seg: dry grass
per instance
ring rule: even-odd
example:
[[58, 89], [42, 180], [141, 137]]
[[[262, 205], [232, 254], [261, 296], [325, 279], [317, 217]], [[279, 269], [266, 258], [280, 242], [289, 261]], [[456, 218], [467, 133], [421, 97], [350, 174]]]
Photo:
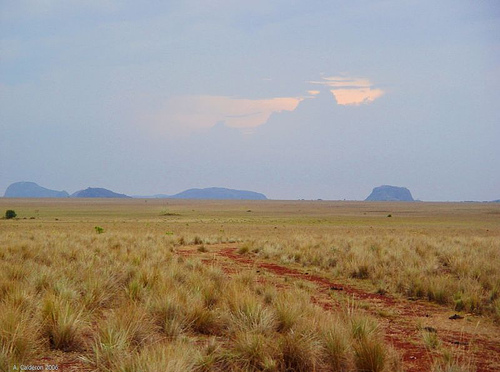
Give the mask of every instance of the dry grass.
[[[15, 266], [9, 270], [20, 274], [3, 279], [0, 325], [3, 363], [25, 361], [54, 349], [80, 353], [89, 369], [108, 371], [157, 370], [193, 370], [206, 368], [213, 370], [311, 371], [331, 367], [353, 368], [361, 352], [356, 341], [357, 331], [349, 332], [348, 320], [327, 314], [309, 301], [308, 288], [297, 287], [289, 292], [276, 292], [273, 285], [257, 285], [253, 271], [245, 271], [231, 278], [216, 268], [171, 254], [172, 244], [163, 238], [153, 239], [134, 236], [99, 235], [98, 239], [69, 234], [39, 235], [20, 245], [7, 244], [7, 256], [3, 264], [19, 260], [27, 246], [33, 256], [24, 260], [25, 266]], [[218, 346], [209, 353], [198, 343], [208, 337], [218, 337]], [[55, 264], [39, 263], [38, 258], [49, 254]], [[378, 350], [385, 350], [384, 342], [378, 339]], [[25, 284], [23, 291], [18, 288], [19, 282]], [[38, 270], [23, 270], [35, 266]]]
[[260, 247], [258, 255], [273, 260], [278, 260], [283, 264], [295, 263], [305, 267], [314, 267], [338, 277], [361, 279], [369, 281], [379, 291], [403, 294], [408, 297], [422, 298], [434, 302], [447, 305], [457, 311], [461, 311], [498, 316], [498, 303], [500, 283], [500, 271], [497, 269], [500, 263], [500, 241], [497, 237], [413, 236], [393, 233], [388, 235], [374, 236], [336, 236], [322, 237], [299, 235], [277, 241], [271, 238], [256, 240], [252, 245]]
[[[246, 204], [209, 204], [174, 204], [168, 206], [169, 214], [159, 214], [166, 207], [154, 201], [132, 201], [128, 204], [80, 204], [79, 200], [65, 205], [50, 201], [18, 201], [14, 208], [22, 219], [0, 221], [0, 364], [29, 363], [52, 353], [77, 353], [86, 370], [113, 371], [390, 371], [398, 365], [399, 358], [385, 341], [377, 321], [360, 311], [348, 307], [339, 313], [325, 311], [311, 302], [311, 287], [303, 284], [279, 288], [272, 282], [259, 282], [252, 267], [230, 276], [219, 268], [179, 254], [185, 245], [196, 244], [196, 254], [210, 257], [212, 243], [244, 241], [239, 252], [243, 257], [259, 257], [295, 267], [311, 268], [330, 276], [372, 285], [373, 290], [423, 298], [462, 311], [470, 311], [500, 318], [500, 241], [491, 221], [498, 221], [496, 215], [490, 215], [483, 226], [476, 215], [472, 228], [454, 215], [446, 219], [439, 208], [433, 222], [419, 220], [411, 225], [412, 216], [398, 222], [398, 210], [390, 208], [393, 218], [363, 217], [362, 212], [332, 211], [328, 204], [278, 203], [252, 205], [251, 218]], [[423, 341], [429, 349], [440, 348], [432, 334], [422, 333]], [[460, 370], [457, 363], [435, 364], [435, 370]], [[96, 234], [95, 225], [103, 227], [104, 233]], [[417, 213], [428, 213], [417, 204]]]

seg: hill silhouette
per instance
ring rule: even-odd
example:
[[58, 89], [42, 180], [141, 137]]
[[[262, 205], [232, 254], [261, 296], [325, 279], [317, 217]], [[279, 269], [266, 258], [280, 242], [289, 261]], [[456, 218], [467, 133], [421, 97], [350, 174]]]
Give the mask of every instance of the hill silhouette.
[[174, 195], [169, 196], [168, 198], [179, 199], [199, 199], [222, 200], [267, 200], [267, 197], [263, 194], [251, 191], [241, 190], [228, 189], [226, 188], [212, 187], [210, 188], [199, 189], [197, 188], [189, 189]]
[[382, 185], [374, 188], [372, 192], [364, 201], [414, 201], [410, 191], [404, 187], [399, 187], [387, 185]]
[[116, 193], [110, 190], [102, 188], [93, 188], [89, 187], [88, 189], [82, 190], [76, 192], [71, 195], [72, 198], [131, 198], [131, 197], [124, 194], [122, 194]]
[[45, 188], [33, 182], [17, 182], [10, 185], [6, 190], [3, 197], [10, 198], [64, 198], [70, 195], [65, 191], [58, 191]]

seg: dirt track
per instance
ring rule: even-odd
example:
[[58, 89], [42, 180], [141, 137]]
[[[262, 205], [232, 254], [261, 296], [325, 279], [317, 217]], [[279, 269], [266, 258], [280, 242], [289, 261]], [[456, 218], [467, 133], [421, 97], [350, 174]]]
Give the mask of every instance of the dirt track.
[[331, 280], [325, 277], [311, 274], [302, 270], [283, 266], [257, 258], [249, 254], [241, 255], [236, 252], [238, 247], [234, 244], [211, 245], [207, 253], [198, 252], [195, 246], [187, 247], [177, 250], [182, 255], [201, 258], [204, 262], [218, 265], [226, 272], [231, 275], [243, 267], [255, 269], [257, 274], [263, 274], [264, 271], [278, 279], [287, 278], [315, 283], [317, 289], [311, 300], [326, 311], [333, 311], [341, 306], [332, 294], [349, 297], [355, 301], [362, 302], [365, 310], [376, 317], [384, 330], [386, 340], [402, 355], [405, 370], [411, 372], [420, 372], [429, 371], [434, 358], [438, 352], [429, 350], [425, 347], [420, 328], [425, 327], [436, 333], [444, 348], [453, 350], [455, 354], [482, 372], [500, 372], [500, 328], [490, 324], [488, 320], [470, 316], [466, 319], [449, 320], [449, 316], [455, 314], [450, 309], [423, 301], [412, 301], [397, 297], [368, 292], [355, 287]]

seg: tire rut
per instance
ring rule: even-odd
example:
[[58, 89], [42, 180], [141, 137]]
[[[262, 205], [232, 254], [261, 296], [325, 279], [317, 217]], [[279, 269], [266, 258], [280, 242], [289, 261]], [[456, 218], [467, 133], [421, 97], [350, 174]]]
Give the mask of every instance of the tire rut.
[[[242, 265], [263, 269], [279, 277], [289, 277], [307, 281], [317, 285], [318, 293], [312, 297], [312, 301], [327, 311], [332, 311], [337, 307], [331, 296], [331, 291], [338, 291], [347, 296], [351, 296], [357, 301], [366, 301], [377, 309], [369, 311], [378, 318], [385, 331], [385, 340], [402, 354], [405, 370], [409, 372], [421, 372], [430, 370], [433, 359], [433, 351], [427, 349], [423, 342], [421, 332], [417, 327], [417, 321], [421, 318], [429, 317], [438, 312], [442, 314], [445, 310], [429, 303], [399, 299], [392, 296], [367, 292], [349, 285], [332, 281], [323, 277], [273, 263], [262, 261], [238, 254], [237, 247], [221, 247], [214, 252], [217, 256], [225, 258]], [[448, 346], [456, 348], [471, 359], [478, 371], [495, 372], [500, 370], [500, 342], [488, 339], [475, 334], [445, 330], [439, 330], [439, 338]], [[389, 319], [381, 318], [377, 312], [380, 308], [392, 311], [395, 315]], [[475, 346], [475, 350], [471, 349], [471, 344]]]

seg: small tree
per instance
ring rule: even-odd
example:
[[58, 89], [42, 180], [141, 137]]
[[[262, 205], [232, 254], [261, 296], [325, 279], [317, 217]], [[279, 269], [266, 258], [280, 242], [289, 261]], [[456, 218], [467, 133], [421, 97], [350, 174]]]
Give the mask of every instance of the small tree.
[[13, 210], [6, 210], [5, 214], [5, 218], [7, 219], [11, 219], [16, 217], [17, 215], [15, 211]]

